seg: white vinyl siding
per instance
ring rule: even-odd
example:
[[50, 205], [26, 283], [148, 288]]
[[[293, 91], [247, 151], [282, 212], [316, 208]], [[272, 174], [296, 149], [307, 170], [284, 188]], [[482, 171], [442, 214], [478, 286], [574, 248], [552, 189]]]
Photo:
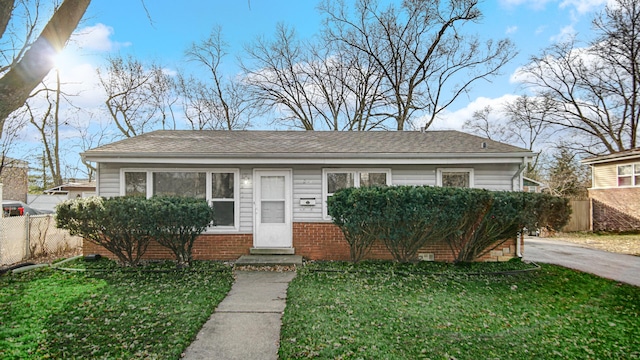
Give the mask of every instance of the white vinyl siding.
[[[322, 169], [319, 167], [303, 167], [294, 169], [293, 174], [293, 222], [310, 222], [322, 220]], [[315, 199], [315, 205], [307, 206], [300, 204], [302, 199]]]
[[[400, 165], [382, 168], [389, 171], [389, 180], [391, 185], [436, 185], [436, 168], [474, 168], [474, 187], [492, 190], [512, 190], [512, 180], [518, 169], [518, 164], [509, 164], [451, 165]], [[293, 167], [293, 175], [292, 179], [293, 193], [292, 213], [294, 222], [324, 222], [331, 221], [323, 217], [325, 205], [323, 201], [323, 169], [340, 170], [332, 166], [312, 165], [299, 165]], [[263, 167], [259, 165], [243, 165], [239, 170], [239, 176], [236, 180], [239, 185], [239, 226], [237, 231], [241, 233], [252, 233], [254, 216], [253, 199], [253, 169]], [[112, 197], [121, 195], [120, 174], [120, 169], [126, 168], [152, 170], [157, 169], [167, 170], [162, 164], [99, 164], [98, 180], [100, 196]], [[194, 166], [198, 170], [218, 172], [219, 168], [206, 166]], [[299, 202], [303, 199], [315, 199], [315, 205], [305, 206]], [[176, 171], [192, 169], [189, 165], [170, 167]], [[361, 170], [379, 170], [379, 168], [366, 166]], [[353, 166], [344, 170], [360, 170]]]
[[519, 164], [494, 164], [490, 165], [478, 165], [474, 166], [474, 187], [490, 190], [501, 191], [509, 191], [513, 190], [512, 185], [512, 181], [513, 177], [517, 172], [519, 168]]
[[99, 167], [99, 180], [98, 178], [100, 196], [108, 197], [119, 196], [120, 194], [120, 170], [121, 166], [118, 164], [100, 164]]
[[239, 182], [240, 184], [240, 224], [239, 231], [245, 233], [252, 233], [253, 229], [253, 189], [252, 168], [241, 168], [240, 174], [241, 173]]

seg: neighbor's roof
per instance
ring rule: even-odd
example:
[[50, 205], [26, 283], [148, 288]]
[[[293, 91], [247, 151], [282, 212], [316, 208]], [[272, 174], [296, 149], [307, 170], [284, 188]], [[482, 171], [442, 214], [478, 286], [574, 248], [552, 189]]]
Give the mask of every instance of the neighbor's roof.
[[590, 165], [594, 164], [607, 163], [617, 161], [632, 160], [640, 158], [640, 148], [636, 148], [634, 149], [628, 150], [615, 153], [587, 158], [582, 160], [583, 165], [584, 164]]
[[276, 158], [283, 159], [290, 158], [307, 159], [330, 158], [388, 158], [469, 157], [529, 157], [534, 155], [532, 151], [457, 131], [378, 131], [356, 132], [320, 131], [213, 131], [161, 130], [105, 145], [84, 152], [82, 156], [91, 161], [115, 161], [124, 162], [128, 159], [156, 159], [179, 158], [183, 159], [226, 158], [259, 159]]

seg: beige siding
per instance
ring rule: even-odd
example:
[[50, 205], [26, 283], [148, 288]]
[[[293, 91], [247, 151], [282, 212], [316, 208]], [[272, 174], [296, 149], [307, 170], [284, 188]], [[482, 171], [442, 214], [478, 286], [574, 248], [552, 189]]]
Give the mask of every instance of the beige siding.
[[593, 188], [608, 188], [617, 187], [617, 164], [598, 164], [593, 167]]

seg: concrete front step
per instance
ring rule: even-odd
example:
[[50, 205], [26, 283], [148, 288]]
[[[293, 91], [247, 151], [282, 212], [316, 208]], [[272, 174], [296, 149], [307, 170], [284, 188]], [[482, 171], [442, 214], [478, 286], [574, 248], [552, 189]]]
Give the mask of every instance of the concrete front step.
[[275, 265], [288, 266], [295, 265], [302, 266], [302, 256], [298, 255], [270, 255], [244, 255], [239, 258], [235, 263], [236, 266], [277, 266]]
[[293, 248], [250, 248], [250, 254], [253, 255], [294, 255], [295, 253], [295, 249]]

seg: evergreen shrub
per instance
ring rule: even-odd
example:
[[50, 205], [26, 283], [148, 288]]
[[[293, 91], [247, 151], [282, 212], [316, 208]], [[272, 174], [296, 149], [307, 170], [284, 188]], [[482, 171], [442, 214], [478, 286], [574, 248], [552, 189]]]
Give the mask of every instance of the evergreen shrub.
[[516, 192], [499, 192], [477, 189], [418, 186], [397, 186], [393, 187], [370, 187], [342, 189], [328, 199], [328, 212], [337, 226], [341, 228], [350, 247], [352, 261], [356, 262], [362, 259], [376, 240], [382, 241], [395, 259], [401, 262], [416, 261], [418, 250], [427, 245], [441, 243], [448, 245], [456, 262], [470, 262], [483, 255], [497, 245], [515, 237], [523, 228], [548, 227], [559, 230], [568, 220], [570, 212], [568, 200], [543, 194]]

